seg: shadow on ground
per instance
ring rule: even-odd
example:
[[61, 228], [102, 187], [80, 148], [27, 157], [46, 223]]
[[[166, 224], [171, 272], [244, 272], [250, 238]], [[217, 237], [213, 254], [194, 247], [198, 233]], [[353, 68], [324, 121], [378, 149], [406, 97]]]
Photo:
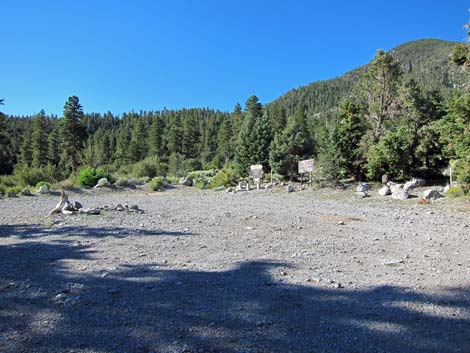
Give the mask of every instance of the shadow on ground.
[[387, 286], [361, 290], [336, 289], [299, 285], [289, 285], [273, 278], [272, 273], [286, 268], [286, 264], [270, 262], [245, 262], [230, 270], [219, 272], [190, 271], [169, 269], [160, 264], [121, 267], [104, 278], [87, 273], [70, 273], [67, 269], [67, 261], [93, 262], [91, 252], [86, 247], [69, 244], [65, 241], [58, 243], [33, 241], [28, 239], [15, 245], [0, 246], [0, 352], [197, 352], [466, 352], [470, 351], [470, 288], [454, 288], [439, 294], [425, 294], [398, 287]]
[[18, 224], [16, 225], [0, 225], [0, 238], [8, 238], [10, 237], [24, 239], [34, 239], [46, 236], [57, 235], [62, 235], [65, 239], [72, 236], [76, 237], [93, 238], [113, 237], [118, 238], [126, 237], [131, 235], [144, 236], [183, 236], [190, 235], [193, 233], [174, 231], [170, 231], [150, 230], [138, 228], [116, 227], [99, 227], [77, 226], [46, 227], [40, 224]]

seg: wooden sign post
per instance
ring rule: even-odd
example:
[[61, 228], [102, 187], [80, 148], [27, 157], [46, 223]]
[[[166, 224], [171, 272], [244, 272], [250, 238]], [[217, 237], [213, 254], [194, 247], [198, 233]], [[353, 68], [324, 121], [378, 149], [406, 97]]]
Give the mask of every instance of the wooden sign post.
[[315, 163], [314, 159], [310, 159], [306, 160], [302, 160], [298, 162], [298, 172], [301, 176], [301, 185], [303, 185], [303, 176], [305, 173], [309, 173], [309, 183], [311, 180], [311, 174], [315, 169]]

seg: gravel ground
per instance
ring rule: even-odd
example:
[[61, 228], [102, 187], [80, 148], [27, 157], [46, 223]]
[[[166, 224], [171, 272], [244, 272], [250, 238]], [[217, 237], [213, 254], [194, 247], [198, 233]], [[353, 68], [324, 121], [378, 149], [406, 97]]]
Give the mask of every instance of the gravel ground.
[[418, 204], [416, 199], [398, 201], [377, 196], [355, 200], [352, 190], [311, 190], [287, 193], [282, 189], [253, 191], [233, 194], [179, 187], [162, 193], [146, 193], [141, 190], [90, 190], [70, 194], [71, 201], [78, 200], [86, 207], [121, 204], [138, 205], [145, 213], [102, 211], [101, 215], [43, 216], [59, 202], [56, 194], [0, 200], [0, 352], [386, 352], [470, 352], [470, 206], [468, 202], [442, 199], [432, 204]]

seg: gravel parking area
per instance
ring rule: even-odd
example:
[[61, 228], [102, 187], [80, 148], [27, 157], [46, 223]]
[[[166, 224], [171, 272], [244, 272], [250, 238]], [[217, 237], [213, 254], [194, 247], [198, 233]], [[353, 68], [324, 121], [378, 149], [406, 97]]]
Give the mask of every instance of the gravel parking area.
[[60, 200], [56, 194], [0, 200], [0, 352], [385, 352], [470, 352], [470, 206], [467, 201], [441, 199], [431, 204], [418, 204], [416, 198], [402, 201], [376, 196], [357, 200], [352, 190], [310, 190], [288, 193], [283, 188], [236, 193], [214, 192], [179, 187], [160, 193], [147, 193], [142, 190], [89, 190], [70, 194], [71, 201], [78, 200], [86, 207], [136, 205], [145, 212], [102, 210], [100, 215], [45, 216]]

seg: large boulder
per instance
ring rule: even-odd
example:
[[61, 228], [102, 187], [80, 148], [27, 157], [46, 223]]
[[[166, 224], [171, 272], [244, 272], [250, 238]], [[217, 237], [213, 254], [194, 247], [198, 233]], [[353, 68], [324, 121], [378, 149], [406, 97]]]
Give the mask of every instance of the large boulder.
[[398, 185], [393, 188], [392, 189], [392, 196], [390, 196], [394, 199], [400, 200], [404, 200], [408, 199], [409, 195], [408, 189], [406, 189], [402, 186], [397, 184], [395, 185]]
[[387, 196], [392, 194], [392, 192], [390, 186], [386, 185], [382, 187], [378, 192], [379, 195], [382, 196]]
[[105, 187], [109, 187], [111, 185], [108, 180], [107, 178], [103, 178], [99, 179], [97, 183], [94, 187], [95, 188]]
[[431, 189], [425, 190], [423, 193], [422, 198], [426, 200], [434, 200], [443, 196], [439, 193], [439, 191], [433, 188]]
[[37, 193], [40, 194], [48, 194], [49, 192], [48, 186], [44, 184], [45, 185], [42, 185], [38, 188]]

